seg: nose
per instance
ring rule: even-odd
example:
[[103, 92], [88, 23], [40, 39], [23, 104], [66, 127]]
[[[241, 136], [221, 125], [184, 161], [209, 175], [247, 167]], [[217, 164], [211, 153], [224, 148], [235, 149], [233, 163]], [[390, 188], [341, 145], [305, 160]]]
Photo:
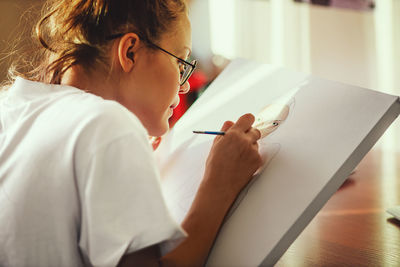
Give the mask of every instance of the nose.
[[190, 89], [190, 85], [188, 81], [186, 81], [181, 87], [180, 85], [179, 94], [184, 94], [188, 93]]

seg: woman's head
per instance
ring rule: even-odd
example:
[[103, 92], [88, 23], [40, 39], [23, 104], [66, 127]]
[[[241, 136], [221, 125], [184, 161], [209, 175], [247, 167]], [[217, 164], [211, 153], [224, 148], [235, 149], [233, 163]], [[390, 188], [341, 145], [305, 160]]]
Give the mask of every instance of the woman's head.
[[113, 98], [133, 112], [140, 119], [151, 135], [159, 136], [165, 133], [169, 127], [168, 120], [172, 115], [173, 110], [179, 103], [178, 93], [186, 93], [190, 87], [188, 81], [181, 85], [184, 70], [184, 66], [189, 66], [187, 60], [191, 52], [191, 30], [189, 21], [186, 15], [182, 17], [175, 26], [177, 30], [166, 32], [155, 46], [146, 44], [134, 33], [128, 33], [117, 39], [114, 44], [114, 51], [115, 59], [113, 64], [117, 73], [119, 89], [114, 91]]
[[[17, 72], [17, 74], [31, 80], [56, 84], [63, 83], [87, 90], [104, 98], [116, 100], [134, 113], [140, 119], [151, 135], [160, 136], [168, 130], [168, 120], [179, 101], [178, 93], [186, 93], [190, 87], [188, 83], [180, 84], [183, 62], [175, 57], [186, 60], [190, 53], [191, 45], [191, 32], [185, 0], [48, 0], [45, 7], [45, 14], [36, 26], [36, 33], [42, 47], [37, 58], [39, 62], [32, 71]], [[111, 81], [107, 86], [102, 86]]]
[[37, 80], [42, 80], [52, 83], [60, 83], [63, 73], [71, 66], [77, 64], [90, 71], [94, 66], [99, 67], [102, 63], [107, 70], [110, 41], [109, 37], [117, 33], [123, 33], [134, 32], [144, 41], [156, 43], [160, 40], [163, 34], [173, 28], [182, 15], [186, 14], [186, 6], [184, 0], [48, 0], [45, 5], [44, 15], [37, 25], [36, 30], [37, 36], [44, 49], [47, 60], [37, 71]]

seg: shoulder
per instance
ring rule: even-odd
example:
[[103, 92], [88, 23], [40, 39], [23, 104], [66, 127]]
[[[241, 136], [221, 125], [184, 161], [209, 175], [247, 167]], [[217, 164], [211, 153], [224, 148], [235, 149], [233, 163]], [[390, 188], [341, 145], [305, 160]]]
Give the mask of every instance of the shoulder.
[[23, 90], [22, 94], [34, 102], [31, 106], [37, 106], [41, 111], [41, 120], [48, 129], [50, 124], [53, 129], [57, 131], [57, 134], [67, 142], [73, 141], [75, 147], [80, 151], [85, 150], [90, 153], [95, 151], [100, 147], [104, 145], [109, 144], [123, 137], [131, 142], [147, 146], [148, 145], [148, 132], [136, 115], [117, 102], [112, 100], [107, 100], [93, 94], [84, 91], [77, 88], [65, 85], [52, 85], [41, 83], [22, 80], [20, 88]]
[[65, 122], [69, 121], [75, 123], [78, 121], [85, 123], [95, 122], [104, 124], [108, 123], [109, 127], [119, 125], [118, 129], [124, 126], [128, 130], [133, 127], [141, 131], [147, 132], [144, 127], [136, 116], [122, 105], [115, 101], [107, 100], [95, 95], [74, 87], [66, 85], [60, 85], [48, 84], [26, 80], [18, 77], [13, 86], [13, 93], [18, 96], [17, 98], [23, 100], [23, 104], [29, 102], [31, 106], [41, 107], [40, 110], [45, 110], [59, 115]]
[[71, 86], [63, 85], [54, 85], [30, 81], [19, 78], [15, 82], [7, 94], [8, 105], [14, 113], [21, 117], [28, 118], [24, 121], [35, 121], [35, 127], [42, 140], [46, 140], [47, 143], [57, 143], [57, 147], [68, 146], [75, 149], [73, 151], [89, 156], [103, 145], [110, 144], [123, 137], [133, 144], [145, 147], [150, 146], [148, 142], [148, 135], [147, 131], [138, 118], [138, 117], [116, 101], [106, 100], [100, 97]]
[[89, 152], [93, 152], [101, 147], [112, 143], [116, 144], [117, 140], [124, 140], [132, 145], [150, 147], [148, 139], [148, 132], [137, 117], [118, 102], [102, 99], [92, 95], [88, 94], [80, 98], [79, 103], [76, 107], [72, 109], [73, 115], [71, 119], [73, 126], [72, 130], [78, 138], [77, 141], [79, 145]]
[[[112, 128], [114, 131], [118, 131], [121, 134], [133, 131], [137, 132], [138, 131], [147, 136], [147, 131], [136, 115], [117, 102], [110, 100], [106, 100], [97, 98], [90, 101], [85, 101], [85, 105], [80, 105], [80, 109], [79, 113], [84, 117], [88, 124], [94, 124], [108, 128]], [[94, 96], [89, 96], [90, 99]]]
[[133, 133], [139, 136], [147, 138], [148, 134], [146, 129], [137, 116], [122, 105], [115, 101], [111, 100], [107, 100], [95, 95], [73, 87], [62, 85], [50, 85], [51, 95], [51, 109], [58, 113], [61, 120], [68, 124], [72, 131], [83, 132], [89, 132], [89, 134], [95, 134], [95, 132], [102, 132], [102, 138], [111, 138]]

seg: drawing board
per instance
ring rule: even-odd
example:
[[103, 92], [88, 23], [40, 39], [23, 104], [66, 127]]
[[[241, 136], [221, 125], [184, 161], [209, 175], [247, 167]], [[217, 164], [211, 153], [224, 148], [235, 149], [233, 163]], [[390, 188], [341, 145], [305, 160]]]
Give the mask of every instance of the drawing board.
[[203, 175], [205, 163], [213, 140], [212, 136], [194, 135], [191, 130], [219, 130], [225, 120], [235, 120], [243, 114], [250, 112], [256, 115], [255, 127], [259, 127], [265, 136], [259, 142], [260, 151], [264, 159], [264, 165], [249, 184], [241, 193], [225, 219], [208, 259], [207, 266], [246, 266], [273, 265], [280, 257], [331, 196], [340, 186], [368, 151], [399, 114], [400, 108], [398, 97], [381, 93], [371, 90], [326, 80], [310, 75], [272, 66], [245, 60], [234, 60], [178, 122], [162, 142], [156, 154], [162, 177], [162, 186], [168, 206], [176, 219], [181, 223], [192, 202]]

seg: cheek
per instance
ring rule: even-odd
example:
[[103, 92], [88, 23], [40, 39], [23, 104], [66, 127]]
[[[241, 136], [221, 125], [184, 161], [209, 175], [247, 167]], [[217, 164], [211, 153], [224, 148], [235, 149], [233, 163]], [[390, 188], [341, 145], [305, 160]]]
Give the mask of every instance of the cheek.
[[179, 91], [180, 86], [179, 83], [179, 73], [176, 69], [169, 67], [169, 70], [165, 70], [159, 77], [160, 83], [160, 91], [161, 89], [160, 95], [163, 95], [164, 99], [166, 97], [170, 100], [169, 98], [175, 98]]
[[154, 116], [159, 116], [161, 112], [163, 115], [167, 109], [172, 105], [179, 91], [179, 73], [178, 66], [171, 60], [163, 54], [158, 53], [149, 60], [152, 63], [145, 66], [148, 68], [142, 68], [144, 72], [143, 75], [146, 75], [145, 89], [143, 93], [146, 99], [148, 112], [155, 112]]
[[145, 59], [146, 61], [141, 67], [142, 75], [146, 77], [146, 83], [150, 85], [151, 84], [156, 87], [152, 89], [158, 90], [157, 86], [158, 87], [163, 87], [168, 86], [179, 85], [179, 73], [178, 66], [168, 57], [170, 56], [165, 54], [161, 52], [154, 53], [156, 54], [151, 54]]
[[179, 77], [180, 79], [178, 67], [171, 64], [168, 67], [167, 65], [165, 69], [164, 67], [163, 76], [163, 80], [165, 81], [165, 85], [167, 85], [175, 88], [179, 88]]
[[157, 107], [161, 109], [165, 108], [165, 105], [169, 103], [171, 106], [171, 98], [175, 97], [179, 90], [179, 83], [176, 72], [169, 70], [172, 68], [166, 69], [161, 66], [152, 71], [149, 70], [146, 76], [144, 83], [145, 85], [141, 88], [142, 90], [143, 98], [147, 99], [146, 101], [153, 109]]

